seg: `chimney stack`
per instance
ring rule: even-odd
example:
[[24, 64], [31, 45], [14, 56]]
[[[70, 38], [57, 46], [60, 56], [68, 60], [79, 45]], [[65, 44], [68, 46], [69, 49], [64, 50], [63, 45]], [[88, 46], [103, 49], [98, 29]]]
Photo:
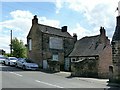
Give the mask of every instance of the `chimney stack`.
[[107, 40], [106, 36], [106, 32], [104, 28], [105, 27], [100, 27], [100, 33], [101, 43], [107, 44], [106, 43], [106, 38]]
[[32, 20], [32, 25], [37, 24], [38, 24], [38, 19], [36, 14]]
[[100, 27], [100, 35], [102, 35], [106, 36], [106, 32], [104, 28], [105, 27]]
[[77, 39], [77, 34], [75, 33], [73, 33], [74, 43], [76, 43]]
[[67, 26], [63, 26], [61, 30], [63, 32], [67, 32]]

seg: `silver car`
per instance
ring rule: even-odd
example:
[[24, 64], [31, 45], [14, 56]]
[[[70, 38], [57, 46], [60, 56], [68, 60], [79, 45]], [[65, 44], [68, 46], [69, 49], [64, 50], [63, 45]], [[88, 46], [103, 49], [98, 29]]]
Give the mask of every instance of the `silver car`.
[[19, 60], [15, 57], [7, 57], [9, 58], [5, 61], [5, 65], [15, 66], [16, 65], [16, 61]]
[[0, 63], [4, 64], [5, 62], [6, 59], [7, 61], [7, 57], [6, 57], [2, 55], [0, 55]]
[[35, 63], [30, 59], [26, 59], [28, 58], [24, 59], [23, 59], [16, 61], [16, 67], [19, 67], [23, 69], [24, 70], [28, 70], [26, 69], [31, 70], [38, 70], [38, 65]]

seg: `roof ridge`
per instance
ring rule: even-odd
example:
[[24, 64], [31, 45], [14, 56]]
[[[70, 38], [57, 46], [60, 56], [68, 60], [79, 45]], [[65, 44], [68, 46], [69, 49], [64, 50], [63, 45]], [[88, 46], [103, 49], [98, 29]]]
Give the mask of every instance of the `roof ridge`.
[[62, 30], [59, 28], [55, 27], [43, 24], [37, 24], [40, 25], [52, 28]]

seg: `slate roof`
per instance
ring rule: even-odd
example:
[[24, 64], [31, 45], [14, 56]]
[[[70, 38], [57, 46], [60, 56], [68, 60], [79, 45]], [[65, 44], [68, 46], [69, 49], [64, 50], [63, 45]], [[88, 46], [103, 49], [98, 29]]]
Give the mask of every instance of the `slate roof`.
[[119, 41], [120, 39], [120, 26], [116, 26], [116, 29], [112, 39], [112, 41]]
[[98, 56], [100, 52], [104, 49], [105, 45], [103, 44], [101, 44], [99, 43], [100, 39], [100, 35], [96, 35], [96, 36], [87, 37], [83, 37], [83, 38], [77, 41], [74, 47], [74, 49], [69, 56], [71, 57], [82, 56]]
[[44, 33], [52, 34], [55, 35], [65, 37], [74, 38], [67, 32], [62, 32], [61, 29], [49, 26], [41, 24], [39, 24], [39, 29]]
[[117, 19], [117, 23], [115, 31], [113, 36], [112, 41], [119, 41], [120, 39], [120, 16], [118, 16]]

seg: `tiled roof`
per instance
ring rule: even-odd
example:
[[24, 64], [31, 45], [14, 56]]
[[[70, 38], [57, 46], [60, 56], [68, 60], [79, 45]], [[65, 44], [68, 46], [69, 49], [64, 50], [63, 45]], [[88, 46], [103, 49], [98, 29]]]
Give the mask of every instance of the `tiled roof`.
[[61, 29], [49, 26], [45, 25], [39, 24], [39, 29], [44, 33], [52, 34], [55, 35], [65, 37], [74, 38], [67, 32], [62, 32]]
[[74, 49], [69, 56], [71, 57], [74, 56], [72, 57], [77, 56], [94, 56], [99, 55], [100, 52], [104, 49], [105, 45], [103, 44], [101, 44], [99, 43], [100, 39], [100, 35], [96, 35], [98, 36], [84, 37], [76, 42]]

